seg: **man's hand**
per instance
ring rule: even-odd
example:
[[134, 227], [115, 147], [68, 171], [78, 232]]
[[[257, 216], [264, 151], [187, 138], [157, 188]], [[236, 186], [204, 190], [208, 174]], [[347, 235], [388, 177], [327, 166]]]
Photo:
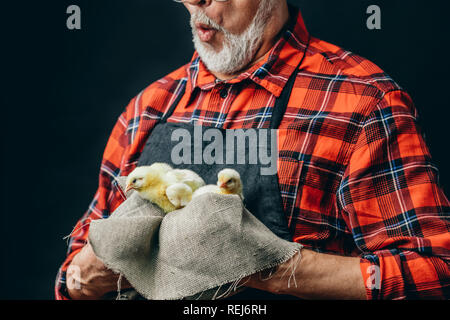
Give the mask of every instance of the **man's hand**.
[[[119, 275], [114, 273], [109, 269], [96, 257], [90, 244], [88, 242], [82, 249], [73, 259], [67, 270], [67, 284], [68, 292], [71, 298], [77, 300], [81, 299], [92, 300], [101, 299], [106, 293], [117, 290], [117, 283], [119, 279]], [[121, 278], [121, 288], [131, 288], [131, 286], [125, 278]]]

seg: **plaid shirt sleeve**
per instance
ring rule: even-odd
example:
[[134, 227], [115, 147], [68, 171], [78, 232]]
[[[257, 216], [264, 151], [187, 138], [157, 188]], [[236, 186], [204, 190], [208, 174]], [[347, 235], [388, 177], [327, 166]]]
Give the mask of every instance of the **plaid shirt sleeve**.
[[436, 167], [432, 164], [430, 154], [417, 125], [417, 114], [410, 97], [400, 89], [385, 94], [376, 107], [366, 119], [348, 164], [337, 195], [340, 209], [348, 219], [356, 245], [364, 253], [361, 257], [360, 264], [369, 299], [428, 299], [432, 298], [449, 299], [450, 279], [449, 263], [450, 259], [450, 244], [449, 203], [438, 183], [438, 173]]
[[125, 112], [121, 114], [113, 129], [104, 152], [99, 175], [99, 184], [93, 200], [84, 216], [78, 221], [71, 235], [66, 259], [59, 270], [57, 275], [55, 287], [55, 298], [59, 300], [66, 300], [70, 299], [67, 289], [66, 276], [67, 269], [75, 255], [83, 248], [87, 241], [89, 227], [90, 221], [106, 217], [117, 208], [124, 199], [120, 191], [114, 178], [120, 175], [121, 170], [125, 165], [126, 160], [130, 151], [130, 147], [134, 137], [135, 129], [137, 126], [137, 119], [129, 116], [135, 107], [136, 98], [134, 98], [127, 107]]

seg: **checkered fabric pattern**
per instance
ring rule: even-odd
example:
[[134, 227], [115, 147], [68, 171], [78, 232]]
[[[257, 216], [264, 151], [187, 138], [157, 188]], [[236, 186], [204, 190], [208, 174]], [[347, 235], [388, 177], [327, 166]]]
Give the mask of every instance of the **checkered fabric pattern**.
[[278, 178], [285, 211], [294, 240], [315, 251], [360, 257], [361, 270], [367, 289], [367, 299], [437, 298], [450, 299], [450, 242], [449, 203], [438, 183], [438, 170], [434, 165], [417, 123], [417, 113], [409, 95], [375, 64], [353, 53], [313, 37], [307, 46], [309, 36], [299, 10], [290, 6], [292, 20], [272, 49], [256, 64], [234, 79], [219, 82], [206, 68], [196, 52], [190, 62], [147, 87], [132, 100], [118, 119], [106, 147], [100, 169], [98, 190], [86, 213], [78, 222], [70, 239], [67, 257], [56, 278], [56, 299], [69, 299], [65, 281], [67, 268], [75, 254], [85, 245], [91, 220], [108, 217], [124, 200], [115, 178], [132, 172], [152, 130], [184, 87], [186, 92], [168, 121], [230, 129], [241, 128], [268, 128], [274, 103], [295, 67], [303, 59], [279, 132]]

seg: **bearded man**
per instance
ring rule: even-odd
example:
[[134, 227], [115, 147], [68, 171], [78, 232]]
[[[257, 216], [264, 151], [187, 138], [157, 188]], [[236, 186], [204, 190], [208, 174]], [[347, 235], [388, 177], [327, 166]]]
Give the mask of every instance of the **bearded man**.
[[[224, 129], [249, 128], [270, 128], [272, 118], [280, 114], [278, 145], [279, 152], [277, 181], [291, 241], [303, 244], [300, 260], [291, 260], [278, 266], [268, 280], [257, 274], [246, 278], [245, 286], [274, 294], [282, 294], [307, 299], [389, 299], [450, 298], [450, 242], [449, 203], [438, 183], [438, 173], [418, 127], [416, 110], [408, 94], [377, 66], [362, 57], [310, 36], [304, 24], [300, 11], [283, 0], [180, 0], [190, 13], [195, 52], [190, 62], [152, 84], [132, 99], [117, 121], [105, 150], [100, 175], [99, 188], [88, 211], [78, 223], [72, 235], [67, 258], [60, 269], [56, 284], [56, 298], [61, 299], [100, 299], [107, 292], [116, 290], [118, 277], [98, 260], [87, 241], [90, 220], [107, 217], [123, 200], [113, 178], [119, 175], [126, 175], [132, 171], [154, 126], [165, 116], [170, 121]], [[293, 261], [297, 261], [294, 277], [299, 286], [287, 286], [285, 275]], [[277, 103], [285, 97], [285, 105]], [[70, 283], [80, 283], [78, 288]]]

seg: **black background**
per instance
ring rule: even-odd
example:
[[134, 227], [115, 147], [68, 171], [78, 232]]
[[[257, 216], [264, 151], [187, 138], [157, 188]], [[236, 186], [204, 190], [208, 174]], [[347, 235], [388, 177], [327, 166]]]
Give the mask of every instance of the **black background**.
[[[2, 119], [2, 187], [0, 299], [52, 299], [55, 275], [66, 253], [66, 243], [63, 239], [86, 210], [95, 192], [102, 153], [115, 121], [130, 99], [148, 85], [190, 60], [193, 50], [187, 12], [182, 5], [168, 0], [71, 0], [1, 2], [1, 37], [2, 85], [1, 103]], [[308, 29], [312, 35], [348, 49], [373, 61], [393, 77], [414, 99], [434, 159], [441, 171], [441, 184], [448, 193], [450, 186], [450, 169], [447, 165], [448, 119], [450, 112], [448, 100], [448, 79], [449, 71], [447, 43], [449, 39], [448, 1], [418, 1], [394, 0], [378, 1], [299, 0], [291, 2], [301, 6]], [[72, 4], [80, 5], [82, 12], [82, 30], [73, 31], [66, 29], [66, 8]], [[369, 31], [366, 26], [366, 8], [372, 4], [380, 5], [382, 12], [382, 30]]]

